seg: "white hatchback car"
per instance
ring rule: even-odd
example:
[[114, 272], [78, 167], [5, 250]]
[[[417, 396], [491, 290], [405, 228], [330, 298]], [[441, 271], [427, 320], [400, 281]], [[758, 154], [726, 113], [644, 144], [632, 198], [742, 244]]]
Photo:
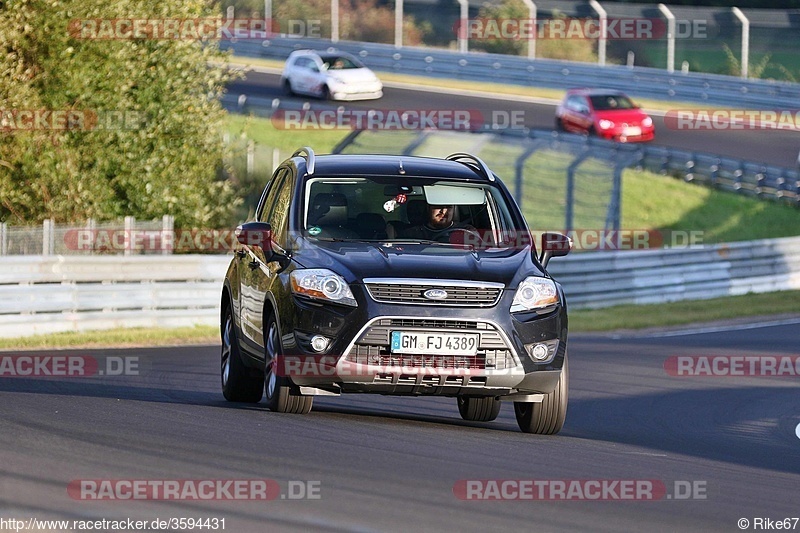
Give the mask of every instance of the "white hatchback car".
[[281, 78], [282, 87], [286, 94], [304, 94], [332, 100], [363, 100], [380, 98], [383, 94], [381, 82], [373, 72], [352, 55], [340, 52], [318, 52], [311, 50], [299, 50], [291, 53], [285, 65]]

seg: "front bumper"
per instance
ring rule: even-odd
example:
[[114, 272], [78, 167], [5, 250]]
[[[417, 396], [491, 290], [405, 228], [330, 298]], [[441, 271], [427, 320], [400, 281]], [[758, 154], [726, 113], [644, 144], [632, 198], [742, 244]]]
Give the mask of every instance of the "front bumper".
[[[293, 324], [286, 324], [282, 332], [285, 338], [292, 336], [295, 342], [284, 343], [286, 363], [280, 365], [296, 385], [339, 392], [455, 396], [459, 395], [500, 396], [516, 393], [546, 394], [556, 389], [566, 349], [567, 323], [565, 306], [558, 306], [542, 316], [532, 312], [512, 316], [507, 310], [513, 296], [510, 292], [491, 308], [427, 307], [378, 303], [366, 297], [360, 301], [358, 308], [346, 310], [295, 300], [300, 309]], [[392, 353], [388, 343], [391, 332], [396, 330], [424, 332], [453, 333], [465, 332], [479, 335], [478, 353], [474, 356], [413, 355]], [[527, 354], [526, 345], [548, 341], [558, 341], [550, 361], [537, 363]], [[312, 353], [308, 340], [314, 335], [322, 335], [331, 340], [325, 353]]]

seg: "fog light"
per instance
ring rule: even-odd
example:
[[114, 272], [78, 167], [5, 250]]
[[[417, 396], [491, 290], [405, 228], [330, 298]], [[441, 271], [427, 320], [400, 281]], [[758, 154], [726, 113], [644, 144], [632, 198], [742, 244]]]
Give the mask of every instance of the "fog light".
[[559, 342], [557, 338], [549, 341], [525, 345], [525, 349], [532, 360], [537, 363], [547, 362], [553, 359], [556, 353]]
[[318, 335], [316, 335], [311, 338], [311, 346], [314, 351], [319, 352], [323, 352], [327, 349], [329, 342], [328, 338]]
[[548, 350], [546, 344], [535, 344], [532, 348], [530, 352], [532, 357], [537, 360], [543, 360], [547, 359], [548, 355]]

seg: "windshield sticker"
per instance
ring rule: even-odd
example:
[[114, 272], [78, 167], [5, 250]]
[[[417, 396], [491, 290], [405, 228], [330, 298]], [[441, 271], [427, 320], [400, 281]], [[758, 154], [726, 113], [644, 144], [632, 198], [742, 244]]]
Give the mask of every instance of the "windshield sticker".
[[314, 236], [319, 235], [322, 231], [323, 230], [319, 227], [317, 226], [313, 226], [308, 229], [308, 234]]

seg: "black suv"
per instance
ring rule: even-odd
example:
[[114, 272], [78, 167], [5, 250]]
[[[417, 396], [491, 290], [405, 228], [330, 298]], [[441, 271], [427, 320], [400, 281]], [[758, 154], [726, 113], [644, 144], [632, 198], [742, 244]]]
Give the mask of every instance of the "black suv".
[[526, 433], [554, 434], [563, 427], [568, 393], [567, 340], [567, 309], [563, 291], [544, 269], [551, 256], [567, 255], [573, 244], [565, 235], [544, 233], [539, 256], [521, 212], [501, 180], [476, 156], [456, 153], [445, 159], [375, 155], [316, 155], [305, 147], [279, 166], [262, 194], [253, 220], [236, 228], [239, 246], [225, 276], [221, 302], [221, 383], [226, 400], [258, 403], [265, 392], [268, 408], [279, 412], [308, 413], [314, 396], [358, 392], [392, 395], [430, 395], [455, 397], [463, 419], [486, 422], [497, 418], [501, 401], [513, 401], [519, 427]]

